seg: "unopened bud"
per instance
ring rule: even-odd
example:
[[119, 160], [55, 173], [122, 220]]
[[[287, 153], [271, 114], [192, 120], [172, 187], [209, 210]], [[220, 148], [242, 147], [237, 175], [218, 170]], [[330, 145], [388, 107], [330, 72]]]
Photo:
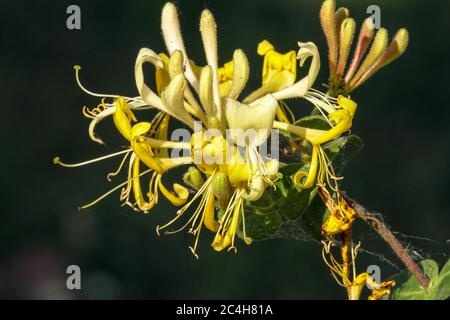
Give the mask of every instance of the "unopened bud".
[[345, 78], [345, 83], [349, 83], [355, 73], [357, 68], [361, 61], [368, 48], [371, 41], [374, 35], [373, 21], [371, 18], [367, 18], [363, 23], [361, 27], [359, 35], [357, 44], [355, 48], [354, 53], [351, 64], [348, 69]]
[[198, 190], [204, 183], [204, 180], [200, 171], [195, 167], [191, 166], [183, 176], [183, 180], [185, 184], [193, 188]]
[[343, 74], [346, 66], [351, 46], [355, 32], [356, 23], [354, 19], [350, 18], [346, 18], [341, 25], [340, 34], [339, 57], [339, 61], [337, 69], [337, 75], [339, 79]]
[[[388, 33], [385, 28], [381, 28], [376, 34], [370, 50], [366, 58], [359, 69], [354, 78], [350, 81], [350, 86], [352, 89], [356, 88], [356, 84], [361, 81], [363, 76], [367, 71], [367, 70], [371, 69], [373, 64], [381, 57], [386, 49], [388, 42]], [[366, 78], [362, 81], [368, 80], [366, 76], [363, 77]]]
[[336, 10], [335, 17], [336, 29], [337, 35], [338, 40], [340, 36], [341, 25], [344, 20], [350, 16], [350, 12], [347, 8], [341, 7], [340, 8]]
[[320, 12], [321, 25], [326, 38], [329, 52], [329, 57], [328, 55], [329, 62], [330, 76], [334, 75], [336, 70], [338, 50], [338, 44], [335, 20], [335, 0], [325, 0], [322, 5]]
[[214, 194], [218, 200], [220, 205], [224, 202], [227, 202], [230, 192], [230, 186], [228, 178], [226, 174], [222, 172], [214, 173], [213, 190]]
[[384, 54], [380, 65], [377, 69], [385, 66], [393, 61], [402, 55], [406, 51], [409, 41], [409, 34], [406, 29], [402, 28], [396, 34]]
[[182, 52], [179, 50], [175, 50], [171, 55], [168, 66], [170, 78], [174, 78], [177, 75], [181, 73], [182, 75], [184, 72], [184, 60]]

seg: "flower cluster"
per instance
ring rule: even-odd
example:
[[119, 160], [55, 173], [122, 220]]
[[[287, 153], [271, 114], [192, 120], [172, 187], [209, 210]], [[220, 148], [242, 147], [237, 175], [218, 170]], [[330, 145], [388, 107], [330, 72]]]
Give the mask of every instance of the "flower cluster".
[[[174, 233], [187, 228], [196, 238], [190, 249], [196, 257], [199, 235], [204, 228], [215, 234], [212, 245], [215, 250], [236, 250], [236, 234], [240, 233], [245, 243], [250, 244], [252, 240], [246, 233], [244, 205], [259, 200], [267, 188], [274, 188], [281, 175], [279, 168], [285, 164], [270, 155], [264, 155], [259, 151], [274, 129], [304, 142], [309, 165], [293, 175], [293, 183], [299, 190], [317, 188], [331, 214], [321, 230], [327, 239], [349, 231], [356, 216], [339, 192], [338, 177], [323, 147], [349, 131], [358, 106], [348, 94], [380, 68], [401, 54], [407, 46], [400, 43], [406, 31], [401, 30], [390, 46], [386, 48], [386, 30], [379, 30], [364, 63], [360, 62], [373, 34], [369, 21], [364, 22], [353, 60], [345, 76], [344, 71], [355, 26], [346, 9], [335, 10], [334, 1], [328, 0], [322, 4], [321, 20], [329, 47], [330, 86], [327, 93], [312, 88], [320, 70], [320, 57], [316, 45], [311, 42], [298, 42], [299, 50], [280, 54], [267, 39], [259, 43], [256, 51], [263, 59], [261, 86], [242, 97], [250, 72], [249, 61], [242, 49], [236, 49], [230, 61], [219, 65], [218, 56], [217, 28], [213, 14], [205, 9], [200, 16], [200, 30], [206, 61], [204, 66], [189, 59], [181, 34], [176, 6], [168, 2], [162, 10], [161, 27], [167, 53], [157, 53], [148, 48], [142, 48], [137, 55], [134, 71], [137, 96], [126, 96], [94, 93], [85, 88], [80, 81], [80, 66], [75, 66], [76, 80], [81, 89], [90, 95], [102, 100], [95, 108], [83, 107], [83, 114], [90, 119], [89, 136], [95, 143], [104, 144], [94, 131], [100, 121], [110, 118], [127, 145], [126, 149], [95, 159], [76, 164], [66, 164], [56, 157], [53, 163], [68, 167], [80, 166], [117, 156], [123, 157], [117, 170], [107, 175], [109, 181], [123, 170], [128, 171], [126, 180], [82, 208], [88, 208], [114, 192], [120, 190], [120, 201], [137, 211], [147, 213], [158, 203], [161, 194], [178, 209], [171, 220], [157, 228], [157, 232]], [[310, 103], [328, 125], [326, 130], [296, 125], [294, 113], [285, 101], [299, 97]], [[164, 173], [181, 166], [187, 166], [186, 173], [170, 190], [164, 182]], [[171, 123], [188, 128], [192, 133], [189, 141], [171, 141], [169, 127]], [[143, 67], [146, 63], [154, 67], [155, 88], [150, 88]], [[332, 270], [343, 269], [334, 259], [330, 266]], [[307, 71], [297, 72], [308, 59], [310, 63]], [[183, 150], [183, 156], [173, 156], [173, 150]], [[142, 183], [145, 178], [149, 186], [144, 191]], [[345, 278], [348, 272], [342, 270], [337, 273]], [[156, 110], [152, 116], [142, 110]], [[330, 248], [331, 240], [323, 247]]]

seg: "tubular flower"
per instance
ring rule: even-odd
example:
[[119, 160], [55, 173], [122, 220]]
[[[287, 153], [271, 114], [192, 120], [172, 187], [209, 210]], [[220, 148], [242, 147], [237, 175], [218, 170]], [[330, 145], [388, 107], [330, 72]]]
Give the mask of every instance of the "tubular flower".
[[329, 90], [332, 95], [342, 94], [347, 95], [366, 81], [380, 69], [395, 60], [403, 54], [407, 47], [409, 39], [408, 31], [403, 28], [398, 30], [391, 42], [388, 45], [388, 32], [384, 27], [375, 32], [375, 28], [372, 18], [367, 18], [363, 23], [361, 27], [351, 63], [348, 63], [352, 44], [356, 29], [356, 24], [354, 19], [350, 17], [349, 9], [342, 7], [336, 10], [335, 0], [325, 0], [322, 5], [320, 13], [321, 25], [327, 41], [329, 54], [328, 56], [330, 76], [329, 79]]
[[[166, 233], [173, 233], [190, 226], [189, 231], [195, 235], [195, 241], [192, 250], [195, 255], [202, 225], [216, 234], [212, 245], [215, 250], [235, 249], [235, 234], [241, 228], [246, 244], [251, 242], [245, 231], [244, 202], [258, 200], [268, 186], [274, 187], [274, 183], [279, 177], [277, 160], [262, 156], [259, 150], [269, 137], [279, 106], [274, 94], [295, 85], [295, 56], [292, 52], [283, 58], [282, 76], [277, 75], [278, 55], [267, 43], [259, 48], [260, 54], [266, 57], [263, 86], [272, 86], [271, 90], [259, 89], [260, 94], [238, 101], [249, 77], [249, 64], [245, 53], [239, 49], [235, 50], [231, 61], [219, 69], [216, 24], [211, 11], [203, 10], [200, 20], [200, 28], [207, 64], [201, 67], [189, 60], [181, 35], [177, 12], [174, 4], [168, 3], [163, 7], [161, 29], [168, 53], [158, 53], [143, 47], [137, 55], [134, 68], [135, 82], [139, 95], [135, 97], [93, 93], [82, 85], [79, 78], [79, 67], [75, 67], [77, 82], [84, 92], [103, 100], [96, 108], [83, 108], [83, 115], [92, 119], [89, 128], [89, 135], [95, 142], [104, 143], [93, 133], [97, 123], [110, 116], [119, 133], [129, 143], [125, 150], [93, 160], [74, 165], [68, 165], [55, 158], [54, 162], [64, 166], [78, 166], [120, 155], [124, 156], [117, 170], [107, 175], [108, 180], [119, 174], [128, 160], [128, 176], [126, 180], [94, 201], [81, 208], [90, 207], [115, 191], [121, 189], [120, 199], [137, 211], [148, 212], [158, 203], [159, 194], [163, 194], [173, 205], [181, 207], [174, 218], [164, 225], [158, 226], [157, 232], [169, 227], [181, 218], [190, 207], [196, 205], [194, 212], [180, 228]], [[173, 191], [169, 191], [162, 182], [164, 172], [182, 165], [191, 165], [182, 180], [196, 191], [192, 198], [188, 200], [189, 190], [180, 183], [173, 184]], [[168, 140], [168, 128], [170, 119], [175, 119], [195, 132], [187, 143]], [[147, 85], [142, 66], [148, 63], [155, 68], [156, 90]], [[141, 116], [135, 112], [146, 109], [157, 110], [157, 114], [148, 121], [140, 121]], [[170, 157], [168, 149], [181, 149], [191, 154], [185, 157]], [[141, 182], [144, 175], [149, 175], [149, 187], [147, 192], [143, 192]], [[232, 139], [226, 138], [230, 131]]]
[[[128, 179], [83, 208], [91, 206], [115, 191], [121, 189], [120, 199], [137, 211], [147, 212], [155, 206], [160, 193], [174, 205], [181, 207], [174, 218], [164, 225], [157, 227], [157, 232], [167, 228], [184, 217], [189, 208], [196, 205], [194, 212], [180, 228], [166, 233], [173, 233], [188, 227], [196, 239], [191, 249], [195, 255], [202, 225], [216, 234], [212, 245], [215, 250], [236, 249], [234, 241], [237, 230], [242, 230], [245, 242], [250, 244], [251, 240], [246, 234], [244, 203], [259, 200], [267, 187], [275, 187], [274, 183], [279, 177], [277, 160], [261, 156], [261, 147], [269, 138], [272, 128], [283, 130], [306, 140], [311, 144], [311, 165], [308, 173], [302, 171], [297, 174], [295, 180], [298, 187], [309, 188], [315, 184], [330, 185], [339, 178], [335, 176], [329, 160], [321, 146], [338, 137], [350, 128], [357, 105], [348, 98], [340, 97], [335, 99], [312, 88], [320, 68], [320, 59], [317, 47], [312, 42], [300, 43], [297, 55], [292, 51], [283, 54], [276, 51], [273, 45], [264, 39], [258, 46], [258, 54], [264, 58], [262, 72], [262, 85], [244, 99], [239, 99], [248, 81], [250, 68], [247, 57], [241, 49], [234, 50], [232, 60], [219, 67], [218, 57], [217, 28], [214, 17], [209, 10], [203, 10], [200, 19], [200, 31], [207, 65], [199, 66], [189, 58], [182, 38], [176, 6], [168, 2], [162, 10], [161, 29], [168, 53], [157, 53], [148, 48], [142, 48], [136, 58], [134, 68], [135, 82], [139, 95], [135, 97], [93, 93], [80, 84], [79, 67], [75, 67], [76, 80], [81, 89], [90, 95], [101, 98], [101, 103], [93, 109], [83, 108], [83, 115], [92, 119], [89, 128], [89, 135], [94, 142], [103, 143], [94, 133], [96, 125], [110, 115], [119, 133], [129, 143], [125, 150], [75, 165], [66, 165], [57, 158], [53, 161], [64, 166], [77, 166], [120, 155], [124, 155], [118, 169], [108, 175], [108, 180], [120, 173], [128, 160]], [[283, 100], [302, 97], [319, 109], [330, 126], [330, 130], [317, 130], [293, 125], [294, 118], [285, 106]], [[181, 165], [191, 165], [182, 180], [196, 191], [193, 197], [188, 200], [189, 190], [180, 183], [173, 184], [173, 191], [169, 191], [162, 182], [164, 173]], [[191, 141], [180, 142], [167, 139], [170, 119], [177, 120], [193, 132]], [[143, 69], [145, 63], [154, 66], [156, 87], [154, 91], [147, 83]], [[297, 79], [297, 59], [301, 68], [308, 59], [312, 60], [308, 72], [302, 77]], [[144, 116], [136, 112], [145, 109], [157, 110], [156, 115], [148, 121], [139, 121]], [[189, 156], [175, 157], [169, 155], [168, 149], [184, 150]], [[141, 180], [148, 173], [148, 192], [142, 191]]]
[[[322, 145], [336, 139], [351, 128], [357, 105], [349, 98], [340, 95], [337, 99], [312, 88], [320, 69], [320, 57], [317, 47], [311, 42], [304, 43], [298, 42], [300, 48], [296, 57], [302, 67], [307, 59], [312, 60], [307, 74], [301, 79], [296, 78], [295, 56], [292, 51], [285, 54], [277, 53], [271, 44], [265, 40], [258, 46], [258, 53], [264, 56], [263, 73], [263, 82], [262, 87], [254, 91], [243, 102], [253, 100], [253, 104], [261, 99], [260, 95], [269, 93], [282, 104], [277, 107], [277, 120], [273, 122], [273, 128], [292, 134], [309, 142], [311, 146], [311, 162], [309, 172], [299, 171], [294, 178], [294, 182], [297, 187], [305, 189], [310, 188], [317, 184], [323, 186], [327, 185], [333, 190], [337, 191], [337, 182], [340, 178], [335, 175], [331, 162], [323, 150]], [[284, 107], [283, 101], [292, 98], [302, 98], [313, 104], [330, 126], [330, 130], [319, 130], [292, 125], [294, 118], [287, 116], [293, 112]]]
[[330, 211], [330, 215], [326, 221], [322, 226], [322, 235], [324, 236], [331, 237], [344, 232], [351, 229], [353, 223], [357, 217], [356, 213], [353, 208], [351, 208], [345, 199], [340, 196], [337, 204], [325, 188], [319, 187], [318, 191], [320, 196], [328, 209]]
[[[359, 246], [351, 247], [351, 260], [348, 264], [345, 260], [341, 263], [333, 256], [331, 249], [333, 242], [331, 241], [327, 243], [323, 243], [322, 257], [330, 269], [332, 276], [334, 277], [338, 284], [346, 288], [347, 290], [349, 300], [359, 300], [363, 289], [367, 285], [371, 289], [371, 293], [368, 297], [368, 300], [378, 300], [389, 295], [390, 293], [390, 288], [396, 284], [393, 280], [378, 283], [366, 272], [358, 274], [356, 272], [355, 261], [358, 249]], [[349, 271], [347, 267], [351, 266], [353, 270], [351, 278], [348, 276]], [[343, 246], [340, 251], [345, 251], [347, 247]]]
[[[145, 122], [139, 122], [132, 126], [132, 122], [137, 120], [129, 105], [124, 97], [118, 96], [109, 108], [115, 112], [112, 115], [115, 126], [119, 132], [130, 144], [125, 150], [91, 160], [75, 164], [67, 164], [61, 161], [59, 157], [54, 158], [54, 163], [66, 167], [76, 167], [86, 165], [120, 155], [124, 156], [117, 170], [107, 175], [108, 180], [120, 173], [128, 157], [129, 167], [127, 180], [112, 189], [92, 202], [81, 207], [83, 209], [90, 207], [117, 190], [122, 189], [120, 199], [126, 204], [138, 211], [148, 212], [158, 201], [159, 189], [169, 201], [176, 205], [182, 205], [187, 199], [188, 192], [186, 188], [178, 184], [174, 184], [174, 188], [175, 194], [168, 191], [162, 183], [161, 178], [163, 173], [175, 167], [186, 164], [192, 163], [191, 157], [177, 158], [173, 158], [162, 157], [164, 154], [163, 150], [170, 148], [190, 149], [190, 143], [175, 142], [158, 139], [164, 136], [168, 120], [168, 116], [163, 117], [162, 121], [153, 121], [156, 125], [155, 139], [148, 134], [153, 123]], [[140, 180], [142, 176], [153, 172], [148, 194], [149, 200], [145, 200], [141, 187]], [[142, 172], [140, 170], [140, 163], [144, 164], [149, 168]], [[131, 191], [133, 193], [134, 203], [130, 199]], [[160, 113], [154, 120], [162, 117]]]
[[337, 181], [342, 178], [336, 176], [330, 160], [321, 146], [338, 138], [347, 131], [351, 130], [353, 118], [356, 112], [357, 104], [349, 98], [340, 95], [337, 99], [321, 95], [315, 92], [311, 92], [304, 98], [311, 101], [321, 113], [330, 126], [330, 130], [320, 130], [304, 128], [276, 121], [274, 123], [274, 127], [300, 137], [308, 141], [311, 146], [311, 160], [308, 172], [299, 170], [294, 177], [294, 183], [298, 188], [307, 189], [312, 187], [316, 184], [320, 186], [328, 186], [334, 191], [338, 190]]
[[[177, 222], [194, 203], [199, 202], [193, 214], [180, 228], [165, 233], [170, 234], [188, 227], [190, 231], [196, 238], [191, 250], [196, 255], [199, 236], [203, 226], [216, 234], [212, 245], [215, 250], [220, 251], [227, 248], [235, 250], [235, 236], [240, 225], [244, 234], [244, 239], [247, 244], [252, 243], [245, 231], [245, 221], [244, 202], [258, 200], [268, 186], [274, 186], [274, 182], [278, 177], [278, 162], [274, 159], [266, 161], [259, 153], [259, 148], [269, 137], [278, 105], [277, 100], [270, 94], [266, 94], [259, 99], [242, 103], [237, 100], [245, 86], [249, 76], [249, 65], [247, 57], [242, 50], [236, 49], [233, 55], [233, 60], [218, 68], [216, 24], [213, 15], [205, 9], [200, 16], [200, 30], [206, 57], [207, 65], [202, 67], [198, 75], [190, 71], [188, 65], [177, 75], [179, 83], [177, 90], [166, 90], [164, 97], [169, 107], [177, 104], [184, 107], [200, 123], [191, 138], [191, 154], [197, 169], [190, 168], [184, 179], [197, 190], [193, 198], [179, 210], [174, 218], [167, 223], [157, 228], [158, 233]], [[176, 56], [182, 61], [187, 61], [187, 56], [180, 33], [176, 8], [169, 2], [164, 8], [162, 14], [162, 24], [163, 36], [168, 50], [171, 54], [170, 61]], [[191, 120], [187, 117], [177, 118], [189, 126]], [[140, 90], [142, 96], [148, 94], [148, 90]], [[138, 80], [138, 88], [143, 87]], [[207, 176], [204, 180], [201, 175]], [[176, 117], [176, 112], [171, 115]]]

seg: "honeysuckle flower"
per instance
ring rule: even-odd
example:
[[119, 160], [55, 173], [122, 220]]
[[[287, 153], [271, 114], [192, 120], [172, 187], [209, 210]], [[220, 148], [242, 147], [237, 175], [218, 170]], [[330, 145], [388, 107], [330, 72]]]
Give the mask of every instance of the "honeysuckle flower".
[[[160, 114], [155, 119], [159, 121], [155, 134], [155, 138], [147, 137], [146, 135], [152, 127], [152, 123], [146, 122], [139, 122], [133, 125], [132, 123], [137, 121], [136, 117], [133, 112], [131, 106], [127, 103], [126, 98], [120, 96], [114, 99], [114, 103], [105, 110], [113, 110], [112, 116], [114, 124], [123, 137], [130, 143], [129, 147], [122, 151], [91, 160], [75, 164], [67, 164], [61, 161], [59, 157], [54, 158], [54, 163], [66, 167], [76, 167], [86, 165], [120, 155], [124, 155], [119, 167], [115, 172], [108, 174], [108, 180], [110, 181], [112, 177], [118, 174], [129, 156], [129, 163], [128, 176], [127, 180], [112, 189], [92, 202], [81, 207], [83, 209], [90, 207], [115, 191], [122, 188], [120, 199], [126, 204], [139, 211], [146, 213], [158, 202], [158, 198], [159, 190], [172, 204], [180, 206], [186, 202], [188, 195], [187, 189], [179, 184], [174, 184], [174, 193], [168, 191], [162, 182], [162, 175], [167, 171], [178, 166], [192, 163], [191, 157], [170, 158], [166, 157], [166, 151], [161, 151], [169, 148], [190, 149], [190, 143], [166, 141], [169, 116]], [[152, 173], [148, 195], [150, 200], [145, 201], [140, 183], [140, 179], [144, 174]], [[149, 168], [141, 173], [140, 168], [142, 162]], [[132, 190], [135, 202], [130, 202], [130, 195]]]
[[[357, 274], [356, 269], [355, 262], [359, 246], [351, 247], [351, 261], [346, 261], [345, 257], [341, 263], [334, 257], [331, 249], [334, 243], [330, 241], [327, 243], [323, 243], [322, 255], [323, 259], [330, 269], [332, 275], [339, 285], [346, 288], [347, 290], [349, 300], [359, 300], [364, 286], [368, 285], [371, 289], [371, 293], [368, 297], [368, 300], [378, 300], [390, 294], [390, 288], [396, 284], [393, 280], [378, 283], [366, 272]], [[341, 246], [341, 252], [344, 258], [347, 254], [348, 246]], [[352, 276], [349, 276], [349, 266], [353, 267]]]
[[[322, 149], [321, 145], [336, 138], [349, 129], [356, 107], [344, 98], [334, 99], [312, 88], [320, 68], [320, 57], [316, 46], [311, 42], [299, 43], [300, 49], [296, 56], [294, 50], [284, 54], [276, 52], [274, 47], [266, 39], [258, 45], [258, 54], [264, 57], [261, 86], [241, 101], [239, 98], [249, 78], [249, 64], [245, 53], [239, 49], [234, 51], [232, 60], [219, 67], [218, 59], [217, 28], [214, 18], [209, 10], [203, 10], [200, 19], [200, 29], [207, 65], [199, 66], [188, 57], [181, 34], [176, 6], [167, 2], [162, 11], [161, 29], [168, 53], [157, 53], [148, 48], [142, 48], [137, 55], [134, 69], [135, 81], [139, 97], [131, 97], [93, 93], [82, 85], [79, 78], [79, 67], [75, 67], [77, 83], [86, 93], [103, 99], [97, 108], [83, 110], [84, 115], [92, 119], [89, 129], [90, 138], [97, 142], [104, 143], [93, 133], [97, 123], [110, 115], [118, 131], [129, 144], [126, 150], [83, 163], [87, 164], [113, 156], [125, 155], [116, 171], [108, 175], [108, 179], [118, 174], [128, 160], [128, 179], [85, 207], [89, 207], [121, 187], [121, 201], [138, 211], [147, 212], [156, 205], [160, 192], [175, 206], [181, 206], [174, 218], [164, 225], [157, 227], [158, 232], [171, 226], [180, 219], [189, 208], [196, 204], [194, 212], [180, 228], [166, 233], [174, 233], [187, 227], [196, 237], [192, 250], [195, 255], [200, 233], [203, 226], [216, 234], [212, 246], [219, 251], [227, 248], [235, 250], [235, 236], [240, 225], [247, 244], [252, 240], [246, 236], [244, 202], [259, 200], [267, 187], [275, 187], [274, 183], [279, 177], [277, 159], [262, 158], [258, 148], [268, 139], [272, 127], [295, 134], [312, 144], [312, 159], [309, 173], [302, 172], [297, 175], [296, 184], [305, 188], [312, 186], [317, 178], [317, 184], [330, 183], [330, 177], [336, 180], [329, 161]], [[332, 127], [327, 131], [294, 126], [287, 115], [290, 111], [283, 106], [283, 99], [303, 98], [311, 102], [320, 110]], [[162, 182], [163, 174], [169, 170], [182, 165], [192, 165], [182, 180], [197, 191], [188, 201], [189, 191], [179, 183], [173, 184], [173, 191], [169, 191]], [[168, 126], [171, 119], [177, 120], [191, 130], [195, 131], [190, 142], [177, 142], [168, 140]], [[156, 91], [147, 85], [143, 70], [144, 64], [151, 64], [155, 69]], [[145, 109], [157, 110], [157, 114], [148, 122], [139, 120], [136, 112]], [[306, 76], [297, 79], [297, 59], [301, 68], [307, 59], [312, 59]], [[189, 157], [169, 157], [168, 149], [183, 149], [191, 152]], [[148, 191], [144, 193], [141, 186], [142, 176], [150, 174]], [[203, 133], [205, 129], [217, 131], [214, 135]], [[66, 165], [57, 158], [54, 163]], [[201, 130], [195, 130], [198, 123]], [[231, 131], [231, 139], [226, 135]], [[306, 182], [301, 181], [306, 174]]]
[[329, 97], [324, 99], [325, 96], [311, 91], [306, 98], [311, 101], [320, 111], [330, 125], [330, 130], [320, 130], [303, 128], [290, 124], [274, 121], [273, 127], [296, 135], [308, 141], [311, 146], [311, 158], [309, 170], [308, 172], [300, 170], [294, 175], [294, 183], [298, 188], [307, 189], [312, 187], [316, 184], [320, 186], [329, 186], [333, 191], [337, 191], [338, 187], [337, 182], [341, 177], [336, 176], [330, 160], [321, 146], [337, 138], [352, 128], [352, 121], [356, 111], [357, 104], [349, 98], [340, 95], [337, 99]]
[[[330, 75], [329, 78], [329, 90], [331, 95], [348, 94], [368, 80], [373, 74], [399, 57], [405, 52], [409, 39], [408, 32], [405, 28], [400, 28], [388, 46], [388, 32], [385, 28], [381, 28], [376, 32], [371, 18], [367, 18], [362, 24], [351, 63], [347, 64], [356, 28], [355, 20], [349, 17], [350, 14], [348, 8], [340, 8], [336, 10], [335, 0], [325, 0], [322, 5], [320, 13], [321, 25], [327, 41], [328, 49], [328, 58]], [[347, 72], [345, 71], [348, 64]]]
[[349, 300], [359, 300], [362, 292], [363, 288], [367, 285], [371, 287], [371, 295], [369, 295], [368, 300], [379, 300], [385, 296], [388, 296], [390, 293], [390, 288], [396, 284], [394, 280], [386, 281], [381, 283], [377, 283], [368, 273], [364, 272], [359, 274], [350, 284], [348, 288], [349, 296]]
[[[165, 111], [192, 128], [192, 116], [200, 120], [202, 129], [216, 129], [217, 135], [210, 137], [201, 131], [194, 134], [191, 140], [193, 158], [201, 160], [194, 163], [207, 179], [199, 178], [198, 173], [193, 169], [184, 177], [190, 181], [193, 174], [197, 175], [196, 193], [190, 201], [180, 209], [174, 219], [157, 228], [158, 232], [172, 225], [199, 199], [199, 203], [194, 213], [181, 228], [166, 233], [178, 232], [188, 226], [196, 238], [194, 245], [191, 249], [195, 255], [200, 233], [203, 225], [216, 234], [212, 247], [219, 251], [227, 248], [235, 250], [234, 240], [240, 223], [242, 226], [245, 242], [250, 243], [251, 239], [245, 235], [244, 201], [254, 201], [260, 198], [267, 187], [273, 185], [278, 176], [278, 162], [274, 159], [267, 162], [262, 158], [258, 151], [259, 146], [267, 140], [276, 114], [278, 103], [272, 95], [268, 94], [253, 102], [242, 103], [237, 100], [245, 86], [249, 75], [249, 66], [247, 58], [243, 51], [239, 49], [235, 50], [232, 60], [220, 72], [218, 67], [216, 26], [213, 15], [207, 10], [203, 10], [200, 20], [200, 27], [207, 63], [201, 70], [198, 77], [194, 72], [190, 72], [187, 66], [173, 78], [163, 94], [166, 107]], [[179, 61], [188, 61], [186, 51], [180, 34], [176, 9], [173, 4], [167, 3], [162, 11], [162, 29], [167, 48], [171, 54], [169, 65], [176, 55]], [[151, 94], [144, 83], [140, 73], [136, 81], [143, 100], [149, 104], [156, 105], [152, 100], [156, 100], [155, 94]], [[145, 58], [141, 53], [140, 61], [150, 62], [156, 66], [161, 65], [157, 55], [146, 48]], [[223, 212], [219, 218], [215, 208], [217, 203]], [[137, 63], [136, 73], [142, 71], [142, 63]], [[231, 131], [231, 141], [224, 135]], [[250, 129], [255, 135], [245, 135]], [[168, 90], [173, 82], [175, 90]], [[208, 156], [212, 156], [213, 161], [206, 161]]]
[[[96, 107], [89, 109], [87, 106], [83, 107], [83, 115], [88, 118], [92, 119], [90, 123], [88, 132], [91, 140], [100, 144], [104, 144], [103, 140], [95, 136], [95, 128], [98, 123], [108, 117], [112, 116], [116, 112], [116, 107], [114, 103], [107, 103], [105, 98], [116, 99], [121, 95], [96, 93], [89, 90], [81, 83], [80, 79], [79, 74], [81, 67], [75, 64], [74, 68], [76, 81], [78, 85], [83, 91], [89, 95], [94, 97], [98, 97], [102, 99], [101, 103]], [[132, 110], [144, 110], [150, 108], [142, 100], [140, 97], [130, 97], [122, 96], [125, 100], [131, 111]]]
[[357, 215], [353, 208], [348, 204], [345, 198], [341, 197], [339, 193], [337, 194], [339, 195], [338, 199], [334, 199], [326, 189], [320, 186], [318, 190], [319, 195], [322, 199], [329, 211], [330, 215], [322, 226], [322, 235], [327, 237], [331, 237], [342, 233], [346, 231], [351, 229], [353, 223], [356, 219]]
[[[139, 97], [129, 97], [91, 92], [82, 85], [79, 78], [79, 67], [75, 68], [76, 79], [82, 90], [93, 96], [102, 98], [102, 102], [94, 109], [83, 108], [84, 115], [92, 119], [89, 129], [90, 138], [96, 142], [104, 142], [93, 133], [97, 123], [110, 116], [118, 131], [129, 144], [126, 150], [80, 164], [68, 165], [56, 158], [53, 162], [65, 166], [76, 166], [91, 163], [115, 156], [124, 155], [118, 169], [108, 175], [108, 180], [120, 173], [128, 160], [128, 179], [83, 208], [90, 207], [118, 189], [122, 189], [120, 199], [134, 209], [145, 213], [150, 211], [158, 201], [159, 194], [163, 194], [174, 206], [181, 206], [174, 218], [166, 224], [157, 228], [157, 232], [170, 226], [181, 218], [193, 204], [197, 204], [193, 214], [181, 228], [167, 233], [176, 232], [190, 225], [190, 230], [196, 237], [192, 250], [195, 255], [200, 232], [203, 225], [209, 230], [216, 233], [212, 246], [215, 250], [234, 249], [235, 234], [241, 224], [246, 244], [251, 242], [245, 231], [244, 201], [257, 201], [267, 187], [272, 186], [278, 177], [278, 160], [266, 159], [259, 154], [259, 147], [268, 139], [278, 108], [278, 102], [271, 93], [294, 85], [295, 55], [291, 52], [283, 68], [292, 63], [280, 78], [270, 68], [277, 64], [274, 58], [267, 59], [263, 86], [272, 81], [272, 89], [243, 102], [237, 101], [249, 78], [249, 64], [245, 53], [239, 49], [235, 50], [232, 61], [219, 70], [218, 62], [216, 25], [213, 15], [207, 9], [201, 13], [200, 28], [207, 64], [201, 68], [188, 58], [180, 31], [178, 16], [174, 4], [167, 3], [162, 12], [161, 29], [168, 53], [157, 53], [148, 48], [142, 48], [137, 55], [134, 69], [135, 81]], [[171, 192], [162, 183], [163, 174], [169, 170], [182, 165], [191, 165], [182, 180], [197, 191], [188, 202], [189, 191], [180, 184], [175, 183]], [[190, 142], [177, 142], [168, 140], [168, 128], [170, 119], [175, 119], [195, 131]], [[155, 68], [156, 90], [147, 85], [142, 66], [148, 63]], [[139, 121], [136, 111], [152, 108], [158, 112], [151, 121]], [[168, 149], [183, 149], [192, 152], [188, 157], [169, 157]], [[148, 192], [142, 190], [141, 181], [144, 175], [150, 175]], [[261, 54], [276, 57], [276, 53], [266, 45]], [[214, 136], [203, 133], [204, 129], [217, 130]], [[227, 131], [235, 132], [227, 139]], [[200, 131], [196, 130], [196, 123], [200, 123]], [[106, 101], [113, 98], [111, 104]], [[213, 161], [205, 161], [212, 157]]]

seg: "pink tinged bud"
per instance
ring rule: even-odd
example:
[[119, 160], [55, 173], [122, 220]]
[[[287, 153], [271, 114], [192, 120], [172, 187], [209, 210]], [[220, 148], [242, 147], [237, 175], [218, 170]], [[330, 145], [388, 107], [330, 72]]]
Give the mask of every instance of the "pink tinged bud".
[[347, 73], [345, 77], [345, 83], [349, 83], [353, 76], [363, 57], [367, 50], [372, 39], [374, 34], [373, 23], [371, 18], [367, 18], [363, 23], [360, 31], [357, 44], [354, 53], [352, 61], [348, 69]]
[[330, 76], [333, 76], [335, 74], [336, 70], [338, 51], [338, 42], [336, 29], [335, 14], [335, 0], [325, 0], [322, 5], [320, 12], [321, 25], [327, 41], [328, 49], [329, 53], [328, 57], [329, 61]]
[[361, 77], [354, 85], [353, 89], [361, 85], [375, 73], [380, 69], [398, 58], [406, 51], [409, 41], [409, 36], [408, 32], [404, 27], [398, 31], [389, 45], [382, 54]]
[[352, 90], [356, 88], [355, 84], [361, 80], [363, 75], [366, 75], [366, 72], [372, 68], [372, 67], [383, 54], [386, 49], [388, 42], [388, 31], [384, 28], [378, 29], [378, 31], [374, 39], [369, 52], [360, 67], [356, 74], [352, 79], [349, 86], [350, 90]]
[[380, 59], [380, 62], [376, 69], [376, 71], [392, 62], [398, 58], [406, 51], [409, 41], [409, 33], [404, 27], [397, 32], [389, 46], [385, 52], [382, 59]]

